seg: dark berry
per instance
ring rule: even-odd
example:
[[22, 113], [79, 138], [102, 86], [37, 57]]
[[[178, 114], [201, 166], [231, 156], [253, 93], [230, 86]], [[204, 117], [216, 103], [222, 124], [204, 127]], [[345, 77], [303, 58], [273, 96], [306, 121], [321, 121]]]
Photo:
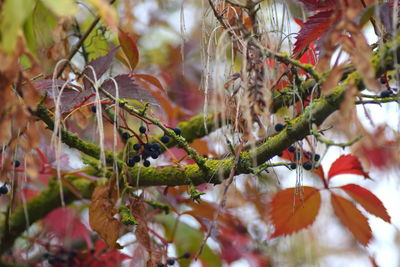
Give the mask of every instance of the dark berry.
[[152, 143], [147, 143], [145, 144], [144, 145], [144, 149], [146, 150], [150, 150], [152, 147]]
[[21, 164], [19, 160], [15, 160], [13, 164], [15, 168], [18, 168]]
[[380, 79], [380, 83], [383, 84], [385, 84], [387, 81], [385, 77], [381, 77]]
[[127, 162], [126, 162], [128, 167], [134, 167], [135, 163], [135, 162], [134, 158], [128, 158]]
[[381, 97], [388, 97], [392, 95], [392, 91], [388, 90], [383, 90], [385, 91], [381, 91], [380, 96]]
[[284, 125], [280, 123], [277, 123], [275, 126], [275, 131], [279, 132], [283, 130], [284, 129]]
[[172, 130], [174, 131], [176, 135], [180, 135], [182, 131], [181, 130], [180, 128], [173, 128]]
[[47, 252], [46, 251], [43, 255], [44, 258], [49, 258], [50, 256], [51, 255]]
[[303, 168], [306, 170], [311, 170], [313, 166], [313, 164], [309, 161], [303, 163]]
[[187, 259], [191, 257], [191, 254], [188, 252], [187, 252], [183, 254], [182, 257], [183, 258]]
[[156, 151], [152, 151], [150, 155], [152, 157], [150, 158], [157, 159], [159, 155], [160, 154]]
[[128, 140], [131, 136], [128, 132], [124, 132], [122, 135], [122, 137], [124, 140]]
[[168, 259], [167, 262], [168, 265], [174, 265], [175, 261], [174, 259]]
[[277, 156], [282, 157], [283, 156], [283, 152], [279, 152], [277, 155]]
[[300, 151], [296, 151], [295, 153], [294, 151], [294, 160], [300, 160], [301, 156], [301, 155]]
[[138, 143], [137, 143], [133, 145], [133, 149], [137, 151], [141, 150], [140, 149], [140, 146], [142, 146]]
[[154, 143], [153, 142], [152, 147], [155, 151], [161, 151], [161, 145], [158, 143]]
[[146, 127], [144, 126], [140, 126], [139, 131], [140, 133], [144, 134], [146, 131]]
[[297, 164], [293, 162], [289, 164], [290, 169], [294, 170], [295, 168], [296, 170]]
[[150, 161], [148, 160], [144, 160], [143, 165], [145, 167], [149, 167], [150, 165]]
[[314, 161], [319, 161], [320, 159], [320, 155], [319, 154], [315, 154], [314, 157]]
[[4, 195], [8, 193], [8, 186], [7, 188], [6, 184], [3, 184], [0, 188], [0, 195], [4, 194]]
[[91, 107], [91, 111], [94, 113], [96, 113], [97, 109], [96, 105], [92, 105]]
[[164, 143], [165, 143], [165, 144], [169, 142], [170, 138], [168, 136], [164, 135], [165, 136], [162, 136], [160, 140]]
[[289, 152], [294, 152], [295, 151], [295, 147], [294, 146], [290, 146], [288, 149]]
[[140, 158], [141, 159], [139, 155], [137, 155], [133, 157], [133, 161], [136, 162], [140, 162]]
[[161, 263], [157, 264], [157, 267], [165, 267], [165, 265]]

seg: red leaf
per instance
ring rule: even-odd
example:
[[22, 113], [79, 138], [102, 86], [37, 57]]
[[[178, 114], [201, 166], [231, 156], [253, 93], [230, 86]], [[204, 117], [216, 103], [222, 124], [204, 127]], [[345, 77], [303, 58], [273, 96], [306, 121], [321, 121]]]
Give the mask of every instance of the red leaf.
[[368, 222], [367, 218], [347, 199], [332, 193], [331, 197], [331, 201], [335, 215], [339, 218], [341, 222], [354, 236], [361, 244], [366, 246], [369, 242], [372, 236], [371, 229]]
[[127, 58], [129, 62], [132, 71], [134, 70], [138, 63], [139, 59], [139, 51], [137, 47], [136, 42], [132, 35], [129, 34], [120, 29], [119, 28], [119, 33], [118, 38], [123, 51]]
[[337, 159], [333, 162], [328, 173], [328, 179], [330, 179], [334, 176], [342, 174], [350, 174], [361, 175], [365, 177], [365, 178], [369, 178], [369, 177], [368, 173], [364, 172], [360, 162], [357, 157], [350, 155], [342, 155]]
[[358, 185], [354, 184], [348, 184], [340, 187], [351, 197], [362, 206], [365, 210], [374, 215], [389, 223], [390, 223], [391, 219], [386, 210], [383, 204], [373, 193], [366, 189]]
[[336, 20], [337, 15], [332, 18], [334, 13], [335, 14], [333, 10], [326, 11], [320, 12], [308, 18], [308, 19], [304, 24], [296, 38], [297, 39], [295, 43], [293, 52], [294, 56], [299, 55], [311, 42], [315, 41], [321, 37], [328, 29], [332, 24], [333, 21]]
[[321, 200], [319, 189], [312, 187], [305, 186], [298, 189], [300, 191], [296, 193], [295, 188], [289, 188], [279, 192], [274, 196], [270, 204], [271, 205], [270, 216], [275, 228], [275, 232], [271, 236], [271, 238], [281, 235], [286, 235], [294, 233], [312, 224], [315, 220], [320, 208]]
[[315, 11], [320, 10], [333, 9], [335, 6], [337, 1], [335, 0], [327, 0], [323, 1], [319, 0], [296, 0], [303, 3], [308, 11]]
[[46, 216], [43, 221], [47, 229], [61, 239], [70, 239], [74, 240], [78, 238], [82, 238], [86, 240], [86, 241], [90, 240], [89, 232], [85, 225], [81, 222], [75, 211], [70, 208], [65, 208], [61, 207], [56, 209]]

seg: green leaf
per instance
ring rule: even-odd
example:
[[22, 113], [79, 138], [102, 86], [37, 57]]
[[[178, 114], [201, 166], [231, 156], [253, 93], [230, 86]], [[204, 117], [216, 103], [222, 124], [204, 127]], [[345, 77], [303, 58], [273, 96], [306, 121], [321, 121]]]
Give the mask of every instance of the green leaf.
[[12, 52], [15, 48], [17, 42], [17, 38], [21, 31], [22, 26], [25, 21], [32, 11], [35, 5], [35, 1], [27, 0], [8, 0], [3, 3], [0, 18], [0, 34], [1, 38], [0, 43], [0, 48], [8, 53]]
[[[177, 256], [181, 256], [188, 251], [191, 255], [195, 255], [198, 251], [203, 240], [204, 236], [200, 230], [193, 228], [187, 224], [183, 222], [179, 222], [177, 226], [173, 242], [176, 247]], [[206, 244], [202, 253], [198, 258], [207, 266], [222, 266], [220, 257]], [[168, 215], [164, 216], [157, 216], [158, 221], [164, 226], [166, 236], [168, 240], [172, 240], [172, 236], [174, 229], [176, 217], [175, 219], [172, 215]], [[190, 265], [190, 261], [182, 258], [179, 262], [181, 267], [187, 267]]]
[[41, 0], [42, 3], [50, 10], [55, 14], [60, 17], [62, 16], [67, 17], [75, 15], [78, 10], [76, 3], [72, 0], [56, 0], [58, 1], [50, 0]]

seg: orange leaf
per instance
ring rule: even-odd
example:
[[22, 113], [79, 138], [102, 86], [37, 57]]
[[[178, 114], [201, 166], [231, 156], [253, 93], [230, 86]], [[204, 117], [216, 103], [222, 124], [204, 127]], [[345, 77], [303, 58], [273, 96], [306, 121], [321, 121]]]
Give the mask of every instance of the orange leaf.
[[367, 178], [369, 177], [368, 173], [364, 172], [361, 164], [357, 157], [350, 155], [342, 155], [337, 159], [333, 162], [328, 173], [328, 179], [330, 179], [334, 176], [341, 174], [352, 174], [361, 175]]
[[338, 195], [332, 193], [331, 197], [331, 201], [333, 208], [334, 212], [344, 226], [348, 228], [348, 229], [354, 236], [362, 245], [367, 245], [372, 237], [371, 229], [368, 222], [367, 218], [347, 199]]
[[351, 197], [362, 206], [365, 210], [374, 215], [389, 223], [390, 223], [391, 219], [386, 210], [383, 204], [373, 193], [366, 189], [358, 185], [354, 184], [348, 184], [340, 187]]
[[[113, 217], [115, 213], [114, 207], [116, 200], [116, 194], [109, 195], [109, 184], [105, 184], [96, 187], [92, 195], [92, 201], [89, 207], [89, 222], [91, 227], [94, 231], [98, 232], [100, 236], [104, 239], [109, 247], [114, 248], [121, 248], [119, 244], [116, 242], [119, 237], [120, 233], [120, 229], [121, 225], [118, 220]], [[117, 193], [114, 190], [113, 193]]]
[[126, 32], [125, 32], [121, 29], [119, 29], [119, 34], [118, 36], [121, 47], [129, 62], [132, 71], [134, 70], [137, 65], [139, 61], [139, 51], [137, 47], [136, 42], [132, 36]]
[[294, 233], [312, 224], [315, 220], [320, 208], [321, 200], [319, 189], [312, 187], [305, 186], [299, 189], [300, 192], [295, 192], [296, 188], [289, 188], [276, 193], [270, 204], [271, 205], [270, 216], [275, 228], [275, 232], [271, 236], [271, 238], [281, 235], [286, 235]]

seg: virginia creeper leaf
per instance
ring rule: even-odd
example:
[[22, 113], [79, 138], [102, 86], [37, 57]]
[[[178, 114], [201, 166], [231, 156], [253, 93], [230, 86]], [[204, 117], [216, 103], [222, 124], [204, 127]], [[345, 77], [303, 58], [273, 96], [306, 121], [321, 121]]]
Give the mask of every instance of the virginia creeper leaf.
[[313, 187], [303, 186], [297, 193], [295, 188], [289, 188], [276, 193], [270, 204], [271, 208], [270, 213], [269, 213], [273, 224], [275, 228], [275, 232], [272, 234], [271, 238], [283, 235], [288, 235], [296, 232], [312, 224], [315, 220], [320, 208], [321, 200], [321, 196], [319, 190]]
[[139, 59], [139, 51], [135, 41], [133, 37], [129, 34], [121, 29], [119, 29], [119, 33], [118, 38], [123, 51], [128, 60], [129, 63], [132, 71], [135, 69], [138, 63]]
[[350, 155], [342, 155], [332, 163], [328, 173], [328, 179], [330, 179], [334, 176], [342, 174], [352, 174], [361, 175], [365, 177], [365, 178], [369, 178], [369, 177], [368, 173], [364, 172], [360, 162], [357, 157]]
[[111, 49], [106, 55], [99, 57], [89, 62], [85, 67], [85, 69], [83, 73], [84, 76], [83, 81], [85, 89], [89, 89], [93, 87], [91, 81], [94, 82], [101, 78], [102, 75], [108, 70], [111, 65], [113, 59], [119, 47], [114, 47], [116, 48]]
[[333, 9], [335, 6], [337, 1], [335, 0], [327, 0], [323, 1], [319, 0], [296, 0], [303, 3], [308, 11], [314, 11], [326, 9]]
[[[124, 98], [133, 99], [150, 103], [151, 104], [158, 104], [154, 97], [146, 90], [140, 86], [136, 83], [134, 78], [129, 74], [121, 74], [123, 75], [118, 75], [114, 78], [118, 86], [119, 98]], [[114, 83], [111, 79], [107, 79], [101, 86], [104, 90], [116, 97], [116, 88]]]
[[108, 246], [112, 248], [121, 248], [119, 244], [116, 242], [119, 237], [120, 233], [120, 227], [121, 225], [118, 220], [113, 217], [115, 213], [114, 205], [117, 199], [115, 194], [109, 194], [109, 184], [105, 184], [96, 187], [92, 195], [91, 203], [89, 207], [89, 222], [91, 227], [94, 231], [98, 232], [100, 236], [104, 239]]
[[339, 218], [341, 222], [354, 236], [362, 245], [367, 245], [372, 237], [371, 229], [368, 222], [367, 218], [347, 199], [338, 195], [331, 193], [331, 201], [332, 205], [335, 215]]
[[293, 52], [294, 56], [300, 55], [302, 51], [307, 48], [311, 42], [318, 40], [328, 29], [332, 24], [336, 16], [333, 16], [334, 12], [332, 9], [327, 11], [323, 11], [316, 14], [308, 18], [301, 29], [296, 39]]
[[339, 187], [341, 188], [367, 211], [372, 214], [376, 216], [389, 223], [390, 223], [391, 219], [387, 212], [387, 211], [382, 202], [371, 192], [365, 188], [355, 184], [349, 184]]

